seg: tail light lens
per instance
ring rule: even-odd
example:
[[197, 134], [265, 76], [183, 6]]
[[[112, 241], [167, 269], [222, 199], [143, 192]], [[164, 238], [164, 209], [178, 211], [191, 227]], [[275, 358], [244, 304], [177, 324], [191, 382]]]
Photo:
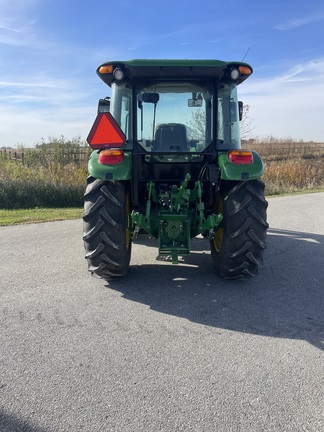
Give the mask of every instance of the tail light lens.
[[100, 164], [107, 165], [114, 165], [122, 163], [124, 159], [124, 153], [120, 150], [102, 150], [99, 155], [99, 157], [98, 161]]
[[237, 150], [232, 150], [228, 152], [228, 160], [234, 164], [249, 164], [253, 163], [253, 155], [251, 151]]

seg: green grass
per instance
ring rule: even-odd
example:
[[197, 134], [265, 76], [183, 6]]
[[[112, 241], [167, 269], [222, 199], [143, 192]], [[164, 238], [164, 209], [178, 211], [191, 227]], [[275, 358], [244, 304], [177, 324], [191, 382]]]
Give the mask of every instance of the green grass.
[[[21, 224], [36, 223], [76, 219], [82, 218], [83, 209], [79, 208], [33, 208], [35, 209], [7, 210], [0, 209], [0, 226], [5, 226]], [[302, 190], [290, 193], [274, 195], [269, 195], [265, 198], [274, 198], [280, 196], [285, 196], [323, 192], [324, 192], [324, 189], [317, 189], [313, 190]]]
[[0, 209], [0, 226], [4, 226], [20, 224], [34, 223], [56, 221], [64, 220], [69, 219], [77, 219], [82, 217], [83, 209], [77, 208], [33, 208], [35, 209], [10, 210], [6, 210]]

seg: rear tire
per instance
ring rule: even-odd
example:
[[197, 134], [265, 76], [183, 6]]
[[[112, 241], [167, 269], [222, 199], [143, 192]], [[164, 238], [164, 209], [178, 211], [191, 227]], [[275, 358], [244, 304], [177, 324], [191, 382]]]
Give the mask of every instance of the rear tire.
[[245, 182], [239, 182], [225, 181], [222, 186], [215, 203], [215, 211], [223, 214], [223, 220], [217, 229], [214, 237], [211, 241], [211, 255], [213, 263], [220, 276], [226, 279], [246, 279], [257, 275], [259, 266], [263, 263], [263, 254], [266, 247], [266, 231], [268, 227], [266, 220], [266, 211], [268, 204], [264, 197], [264, 184], [259, 180], [252, 180]]
[[128, 269], [131, 255], [131, 234], [129, 230], [130, 206], [130, 193], [128, 184], [125, 182], [99, 180], [89, 176], [88, 183], [84, 197], [84, 234], [83, 238], [88, 264], [88, 268], [91, 273], [107, 280], [111, 278], [118, 277], [125, 275]]

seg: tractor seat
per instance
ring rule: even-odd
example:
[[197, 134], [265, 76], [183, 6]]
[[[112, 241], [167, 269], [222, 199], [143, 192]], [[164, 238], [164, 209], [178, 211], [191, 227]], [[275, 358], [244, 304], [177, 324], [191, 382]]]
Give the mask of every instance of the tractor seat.
[[176, 123], [160, 124], [156, 130], [154, 143], [153, 148], [154, 151], [168, 151], [175, 152], [188, 151], [188, 146], [186, 128], [185, 124]]

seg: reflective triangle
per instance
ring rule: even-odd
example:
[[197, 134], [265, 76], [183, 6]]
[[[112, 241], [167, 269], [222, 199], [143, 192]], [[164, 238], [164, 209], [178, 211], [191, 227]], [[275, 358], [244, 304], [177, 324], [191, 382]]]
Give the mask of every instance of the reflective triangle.
[[88, 136], [87, 141], [92, 148], [117, 147], [121, 147], [127, 138], [113, 117], [110, 113], [99, 113], [94, 123]]

